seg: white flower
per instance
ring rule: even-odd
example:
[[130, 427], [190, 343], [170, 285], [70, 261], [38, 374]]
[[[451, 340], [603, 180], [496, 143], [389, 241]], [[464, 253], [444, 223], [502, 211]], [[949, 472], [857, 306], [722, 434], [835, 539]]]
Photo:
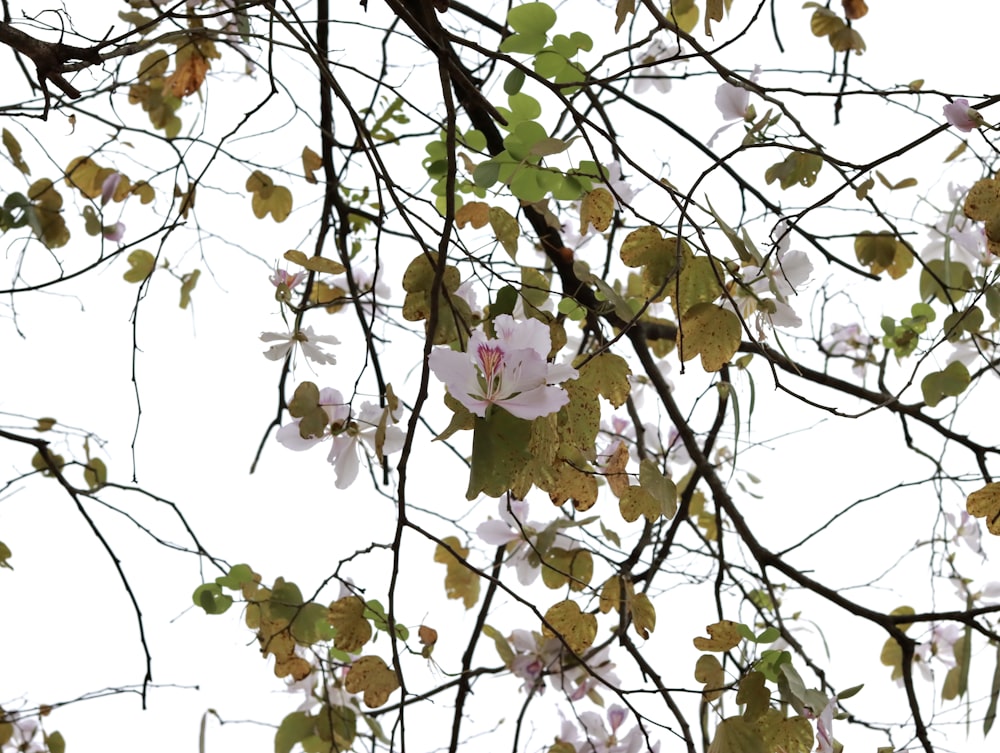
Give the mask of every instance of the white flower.
[[278, 289], [283, 285], [290, 291], [306, 279], [307, 274], [304, 270], [293, 275], [286, 270], [279, 268], [276, 263], [274, 273], [268, 277], [271, 283]]
[[[529, 585], [535, 581], [540, 571], [540, 556], [545, 553], [538, 550], [538, 534], [546, 529], [545, 524], [527, 520], [528, 506], [527, 501], [512, 499], [508, 501], [501, 499], [499, 506], [500, 519], [490, 519], [479, 525], [476, 533], [484, 542], [493, 546], [507, 546], [508, 555], [505, 565], [515, 567], [519, 582], [523, 585]], [[551, 543], [552, 547], [568, 548], [572, 541], [561, 534], [556, 534]]]
[[[634, 91], [637, 95], [644, 92], [652, 86], [662, 93], [670, 92], [672, 83], [664, 68], [658, 65], [654, 65], [644, 69], [633, 78]], [[645, 66], [664, 60], [675, 59], [680, 53], [679, 47], [665, 44], [656, 38], [639, 59], [639, 64]], [[673, 66], [677, 62], [672, 62]]]
[[947, 512], [944, 514], [947, 521], [956, 531], [951, 541], [957, 545], [961, 540], [974, 552], [978, 554], [982, 554], [981, 542], [980, 538], [981, 534], [978, 521], [966, 511], [962, 510], [958, 521], [953, 513]]
[[870, 336], [863, 332], [859, 324], [841, 325], [834, 323], [831, 327], [830, 336], [823, 341], [823, 346], [831, 356], [843, 356], [853, 359], [852, 371], [859, 376], [864, 376], [866, 365], [875, 362], [872, 352], [875, 342]]
[[276, 361], [287, 357], [297, 343], [304, 356], [317, 363], [324, 364], [336, 364], [335, 355], [324, 353], [316, 343], [333, 344], [339, 344], [339, 340], [335, 337], [330, 335], [316, 335], [310, 326], [293, 333], [285, 333], [265, 332], [260, 335], [260, 339], [265, 342], [279, 341], [279, 343], [270, 347], [264, 354], [266, 358]]
[[[325, 388], [320, 391], [319, 404], [327, 414], [329, 420], [321, 436], [302, 437], [300, 429], [301, 419], [296, 419], [282, 427], [276, 432], [276, 439], [287, 448], [296, 451], [306, 450], [324, 440], [333, 439], [328, 461], [334, 466], [336, 477], [335, 487], [345, 489], [356, 479], [359, 469], [359, 455], [368, 453], [389, 455], [401, 450], [406, 434], [395, 424], [401, 416], [402, 406], [390, 414], [388, 408], [380, 408], [366, 401], [362, 404], [360, 413], [352, 421], [350, 410], [339, 391], [331, 388]], [[384, 441], [381, 447], [377, 446], [378, 427], [384, 420], [386, 424]]]
[[[725, 121], [736, 121], [747, 120], [753, 117], [749, 102], [750, 91], [746, 88], [725, 82], [718, 87], [715, 98], [715, 103]], [[737, 123], [733, 122], [719, 128], [705, 145], [710, 148], [721, 133]], [[756, 83], [761, 72], [760, 65], [755, 65], [749, 81]]]
[[102, 207], [111, 201], [121, 181], [122, 175], [116, 171], [109, 174], [102, 183], [101, 202]]
[[813, 267], [806, 254], [800, 251], [789, 251], [789, 234], [786, 222], [780, 221], [776, 227], [775, 253], [762, 266], [748, 265], [741, 271], [742, 283], [731, 285], [730, 292], [736, 304], [737, 311], [745, 319], [756, 313], [756, 325], [759, 337], [765, 338], [764, 325], [799, 327], [803, 322], [788, 303], [788, 298], [807, 281], [812, 272]]
[[430, 355], [429, 363], [436, 376], [445, 383], [451, 395], [477, 416], [484, 417], [490, 405], [502, 407], [516, 417], [529, 420], [554, 413], [569, 402], [568, 393], [557, 384], [577, 377], [578, 371], [568, 366], [548, 364], [547, 357], [552, 344], [548, 326], [532, 318], [518, 324], [511, 316], [504, 314], [493, 320], [497, 338], [487, 338], [481, 327], [470, 338], [467, 353], [438, 347]]

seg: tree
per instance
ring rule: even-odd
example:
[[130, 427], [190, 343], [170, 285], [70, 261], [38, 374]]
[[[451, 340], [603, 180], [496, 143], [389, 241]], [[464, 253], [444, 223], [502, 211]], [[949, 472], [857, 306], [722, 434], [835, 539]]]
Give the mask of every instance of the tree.
[[[1000, 316], [997, 141], [987, 113], [1000, 95], [976, 96], [960, 82], [937, 88], [888, 65], [900, 41], [864, 28], [892, 11], [856, 0], [789, 8], [758, 0], [589, 3], [329, 2], [131, 0], [114, 18], [88, 5], [16, 8], [6, 0], [0, 38], [19, 70], [3, 104], [4, 343], [13, 354], [48, 320], [64, 342], [37, 342], [38, 351], [81, 347], [84, 361], [61, 379], [14, 360], [1, 433], [7, 475], [0, 511], [52, 536], [83, 521], [82, 549], [103, 551], [113, 568], [86, 575], [109, 583], [132, 615], [84, 642], [91, 652], [138, 641], [142, 667], [131, 685], [55, 701], [0, 689], [2, 750], [63, 751], [59, 706], [131, 692], [145, 705], [155, 690], [149, 604], [183, 608], [155, 584], [154, 556], [202, 574], [172, 585], [193, 596], [192, 620], [253, 638], [276, 676], [307, 696], [272, 719], [275, 751], [369, 750], [728, 751], [938, 750], [958, 723], [975, 740], [990, 734], [1000, 694], [999, 585], [980, 567], [1000, 530], [993, 401]], [[214, 451], [186, 467], [150, 450], [160, 439], [148, 424], [227, 442], [256, 430], [251, 472], [284, 478], [253, 519], [243, 499], [223, 498], [219, 513], [269, 562], [312, 551], [311, 571], [284, 579], [220, 538], [195, 501], [162, 494], [147, 479], [183, 476], [192, 492], [219, 471]], [[131, 456], [97, 427], [34, 406], [69, 391], [89, 375], [114, 372], [134, 383], [128, 403], [85, 416], [131, 427]], [[172, 380], [196, 369], [198, 389], [167, 390], [149, 363], [177, 337], [176, 298], [199, 328], [222, 322], [235, 344], [212, 341], [206, 363], [177, 365]], [[128, 332], [73, 327], [72, 305], [130, 297]], [[244, 397], [232, 352], [249, 353], [272, 386]], [[25, 544], [5, 532], [0, 557], [6, 589], [29, 575], [17, 566]], [[145, 535], [146, 567], [123, 558], [117, 532], [127, 523]], [[26, 502], [29, 493], [72, 502], [73, 521]], [[255, 350], [256, 318], [277, 313], [285, 323]], [[998, 12], [984, 3], [961, 20], [988, 28]], [[936, 7], [909, 23], [944, 27]], [[246, 648], [268, 693], [266, 666]], [[963, 43], [937, 31], [940, 50]], [[20, 393], [29, 373], [42, 395]]]

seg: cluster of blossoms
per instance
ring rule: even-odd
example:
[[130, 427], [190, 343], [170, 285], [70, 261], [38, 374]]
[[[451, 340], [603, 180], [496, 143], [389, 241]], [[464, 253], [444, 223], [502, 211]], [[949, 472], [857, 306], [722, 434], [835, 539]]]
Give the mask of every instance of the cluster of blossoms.
[[[547, 531], [548, 526], [541, 523], [527, 520], [528, 510], [528, 503], [522, 500], [513, 499], [499, 501], [499, 519], [488, 519], [477, 527], [477, 536], [490, 546], [506, 546], [508, 555], [504, 565], [515, 568], [520, 584], [527, 586], [536, 580], [540, 572], [541, 557], [544, 553], [539, 547], [539, 535]], [[553, 547], [569, 548], [573, 540], [557, 532], [549, 545]]]
[[21, 753], [45, 753], [49, 749], [46, 743], [45, 735], [38, 722], [34, 717], [20, 717], [15, 714], [6, 714], [0, 713], [0, 719], [7, 723], [10, 736], [0, 746], [0, 750]]
[[524, 680], [522, 688], [526, 692], [544, 693], [546, 678], [553, 689], [563, 693], [572, 701], [579, 701], [603, 685], [618, 687], [621, 681], [614, 672], [615, 665], [610, 659], [610, 650], [607, 646], [587, 656], [583, 662], [566, 650], [558, 638], [549, 638], [532, 631], [519, 629], [512, 631], [509, 641], [515, 653], [509, 667], [512, 674]]
[[667, 44], [658, 39], [654, 39], [650, 45], [638, 58], [639, 65], [646, 66], [642, 74], [638, 75], [633, 78], [634, 93], [640, 94], [653, 87], [662, 93], [668, 93], [672, 87], [672, 81], [666, 69], [661, 63], [671, 62], [671, 67], [676, 66], [681, 50], [677, 45]]
[[823, 348], [829, 356], [845, 357], [853, 360], [852, 371], [860, 377], [864, 376], [866, 365], [877, 362], [872, 352], [876, 341], [871, 336], [864, 332], [858, 324], [842, 325], [834, 323], [831, 327], [830, 335], [823, 342]]
[[578, 377], [578, 372], [570, 366], [549, 364], [547, 360], [552, 345], [549, 327], [534, 318], [518, 323], [509, 315], [496, 316], [493, 325], [497, 337], [489, 339], [481, 327], [472, 333], [466, 353], [439, 347], [430, 354], [429, 364], [433, 372], [446, 386], [450, 394], [471, 412], [484, 419], [490, 406], [501, 407], [517, 418], [530, 420], [556, 412], [569, 402], [569, 394], [558, 384]]
[[580, 713], [578, 717], [579, 727], [568, 720], [563, 721], [560, 734], [557, 739], [557, 743], [568, 745], [578, 753], [638, 753], [643, 750], [652, 753], [658, 753], [660, 748], [659, 740], [649, 746], [640, 726], [636, 726], [619, 738], [619, 730], [628, 716], [628, 709], [616, 704], [609, 707], [605, 718], [596, 712], [588, 711]]
[[[359, 468], [359, 456], [373, 454], [389, 455], [402, 450], [405, 435], [402, 429], [394, 425], [401, 418], [402, 406], [393, 412], [364, 401], [359, 413], [352, 417], [350, 405], [346, 403], [338, 389], [325, 388], [320, 391], [319, 404], [329, 418], [322, 436], [302, 437], [300, 429], [301, 419], [296, 419], [280, 428], [276, 434], [277, 440], [288, 449], [299, 451], [308, 449], [323, 441], [332, 440], [328, 460], [334, 467], [336, 478], [335, 486], [339, 489], [346, 489], [356, 479]], [[383, 422], [385, 426], [383, 445], [378, 446], [378, 428]]]
[[805, 252], [788, 250], [790, 230], [784, 220], [776, 226], [775, 252], [767, 258], [761, 266], [747, 265], [741, 270], [742, 282], [730, 284], [729, 291], [738, 313], [746, 320], [755, 313], [757, 334], [762, 339], [766, 338], [764, 325], [797, 327], [802, 325], [802, 320], [788, 303], [789, 299], [809, 278], [814, 268]]

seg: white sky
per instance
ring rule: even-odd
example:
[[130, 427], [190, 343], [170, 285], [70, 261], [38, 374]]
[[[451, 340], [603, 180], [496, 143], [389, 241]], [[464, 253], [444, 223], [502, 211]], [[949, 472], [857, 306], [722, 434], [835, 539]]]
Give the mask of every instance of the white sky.
[[[364, 474], [348, 492], [337, 492], [322, 449], [296, 455], [269, 441], [257, 474], [246, 473], [274, 409], [279, 365], [262, 358], [261, 330], [286, 330], [277, 314], [267, 268], [285, 248], [308, 248], [309, 225], [253, 220], [248, 201], [216, 198], [198, 205], [199, 215], [233, 234], [206, 244], [203, 262], [197, 248], [167, 247], [169, 260], [205, 270], [188, 311], [177, 308], [177, 283], [160, 272], [140, 310], [136, 364], [143, 404], [136, 446], [136, 470], [141, 486], [178, 504], [209, 550], [233, 563], [248, 562], [270, 583], [279, 574], [310, 591], [338, 560], [371, 540], [388, 541], [393, 523], [392, 504], [369, 490]], [[133, 613], [107, 557], [53, 481], [31, 478], [0, 493], [0, 538], [13, 549], [14, 572], [1, 571], [3, 665], [0, 669], [0, 704], [64, 702], [95, 689], [137, 685], [143, 672]], [[225, 719], [276, 723], [300, 701], [284, 695], [235, 608], [223, 617], [208, 617], [190, 607], [190, 594], [203, 577], [196, 559], [159, 548], [121, 517], [90, 505], [140, 598], [154, 660], [155, 688], [145, 713], [132, 695], [69, 705], [51, 716], [46, 728], [63, 731], [71, 750], [100, 747], [106, 751], [193, 749], [202, 713], [213, 707]], [[123, 260], [76, 281], [16, 301], [18, 336], [7, 308], [0, 320], [0, 410], [32, 417], [55, 416], [61, 424], [93, 431], [108, 443], [99, 451], [114, 479], [125, 483], [131, 475], [130, 446], [138, 417], [131, 376], [134, 287], [122, 282]], [[739, 466], [761, 477], [763, 501], [746, 500], [748, 517], [781, 521], [763, 543], [789, 542], [827, 516], [823, 501], [866, 497], [928, 471], [907, 454], [880, 459], [899, 439], [896, 422], [876, 415], [842, 428], [779, 398], [757, 370], [757, 402], [751, 438], [760, 442], [788, 431], [809, 431], [745, 451]], [[995, 66], [988, 65], [1000, 14], [992, 0], [967, 0], [946, 13], [940, 3], [873, 0], [870, 14], [858, 24], [870, 50], [851, 62], [851, 71], [884, 86], [925, 77], [926, 88], [965, 94], [972, 100], [995, 87]], [[928, 538], [927, 515], [936, 508], [925, 492], [913, 499], [903, 490], [830, 528], [795, 563], [837, 576], [836, 584], [860, 583], [891, 565], [912, 541]], [[439, 598], [445, 568], [431, 563], [432, 547], [412, 537], [399, 610], [413, 628], [424, 619], [443, 636], [434, 657], [449, 671], [456, 667], [473, 614]], [[494, 501], [465, 502], [463, 471], [444, 448], [423, 439], [415, 445], [411, 499], [445, 518], [422, 517], [440, 536], [449, 534], [447, 520], [463, 518], [467, 530], [496, 511]], [[715, 617], [707, 596], [689, 587], [664, 596], [647, 655], [660, 657], [679, 683], [691, 684], [691, 637]], [[864, 629], [865, 650], [841, 660], [835, 649], [858, 645], [857, 625], [822, 623], [836, 661], [837, 687], [868, 683], [855, 708], [902, 700], [876, 656], [883, 637]], [[781, 3], [781, 32], [790, 53], [779, 59], [770, 44], [738, 45], [721, 61], [740, 67], [829, 67], [830, 54], [807, 33], [808, 12], [795, 3]], [[930, 119], [909, 132], [885, 126], [893, 112], [876, 100], [866, 107], [851, 101], [841, 130], [819, 132], [832, 148], [850, 142], [867, 158], [934, 127]], [[469, 730], [492, 728], [499, 705], [508, 722], [487, 743], [506, 747], [521, 699], [513, 681], [478, 685]], [[313, 375], [301, 367], [295, 377], [350, 390], [360, 342], [341, 315], [316, 315], [306, 322], [341, 339], [338, 365]], [[76, 134], [59, 117], [31, 127], [59, 165], [97, 145], [101, 130], [81, 123]], [[211, 722], [207, 750], [270, 751], [272, 731], [249, 722], [215, 728]], [[388, 377], [402, 398], [412, 400], [417, 386], [417, 341], [393, 331]], [[929, 190], [954, 139], [942, 136], [925, 151], [883, 169], [894, 180], [920, 173], [920, 191]], [[704, 110], [704, 138], [720, 124], [711, 101], [716, 81], [659, 95], [664, 106]], [[164, 509], [137, 496], [107, 496], [169, 540], [183, 541], [183, 534]], [[887, 583], [883, 602], [870, 592], [862, 599], [881, 609], [903, 602], [908, 579], [925, 579], [928, 555], [917, 555]], [[274, 153], [287, 137], [251, 140], [261, 162], [294, 166], [302, 145], [319, 141], [298, 122], [286, 157]], [[5, 479], [30, 469], [28, 448], [0, 443], [0, 468]], [[698, 395], [708, 382], [692, 362], [687, 376], [671, 375], [680, 395]], [[88, 3], [69, 6], [75, 20], [103, 31], [109, 23]], [[402, 271], [416, 250], [405, 247], [387, 270], [386, 280], [398, 297]], [[525, 750], [543, 749], [559, 729], [551, 717], [542, 719]], [[17, 131], [34, 176], [54, 173], [21, 130]], [[427, 748], [437, 744], [436, 714], [449, 714], [444, 706], [415, 712], [428, 726]], [[837, 729], [851, 750], [865, 750], [871, 739], [842, 724]], [[348, 574], [361, 581], [367, 571], [383, 572], [387, 559], [376, 554]], [[385, 14], [375, 0], [367, 19], [349, 2], [343, 13], [378, 26]], [[860, 303], [901, 313], [881, 291]], [[960, 723], [948, 743], [953, 750], [987, 750], [964, 742]], [[672, 181], [687, 170], [683, 154], [659, 154], [671, 160]], [[91, 254], [80, 230], [64, 256]], [[525, 618], [501, 601], [496, 624]], [[917, 200], [911, 189], [892, 209], [907, 215]], [[124, 222], [140, 233], [141, 213], [131, 205]], [[597, 30], [612, 23], [609, 10], [588, 20]], [[210, 105], [226, 95], [223, 82], [211, 82]], [[545, 500], [535, 500], [532, 518], [550, 515]], [[736, 20], [749, 11], [748, 0], [735, 0]], [[555, 592], [538, 590], [539, 605], [556, 600]], [[369, 596], [385, 600], [384, 584], [375, 582]], [[736, 146], [738, 127], [724, 134], [722, 143]], [[987, 654], [979, 682], [988, 683], [991, 659]], [[7, 244], [4, 270], [21, 246]], [[823, 605], [813, 604], [807, 618], [821, 620]], [[272, 120], [279, 125], [291, 110], [278, 108]], [[830, 122], [829, 112], [818, 111], [815, 123]], [[234, 170], [233, 182], [241, 187], [246, 174]], [[387, 657], [384, 635], [374, 650]], [[986, 552], [999, 552], [996, 541], [986, 540]], [[817, 262], [815, 282], [829, 273]], [[346, 55], [358, 54], [340, 37]], [[118, 4], [104, 3], [109, 19]], [[955, 510], [965, 498], [954, 490]], [[664, 735], [663, 752], [674, 749]]]

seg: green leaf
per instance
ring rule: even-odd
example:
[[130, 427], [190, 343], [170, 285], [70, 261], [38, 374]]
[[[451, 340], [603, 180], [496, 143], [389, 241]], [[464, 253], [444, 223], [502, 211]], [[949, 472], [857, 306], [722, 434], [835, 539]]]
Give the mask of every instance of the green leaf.
[[49, 753], [65, 753], [65, 742], [63, 737], [60, 732], [54, 731], [51, 733], [45, 733], [44, 740]]
[[233, 590], [241, 590], [245, 584], [255, 583], [259, 578], [247, 564], [238, 564], [231, 567], [228, 574], [224, 576], [216, 577], [215, 582], [221, 586]]
[[515, 659], [515, 655], [514, 651], [504, 636], [495, 628], [487, 624], [483, 624], [482, 633], [493, 640], [498, 654], [503, 662], [509, 667]]
[[1000, 697], [1000, 644], [997, 645], [997, 655], [990, 693], [990, 701], [984, 719], [983, 733], [984, 737], [988, 735], [995, 721], [997, 712], [998, 697]]
[[[2, 542], [0, 542], [0, 568], [5, 568], [13, 570], [12, 566], [10, 565], [8, 561], [12, 555], [11, 550]], [[2, 745], [4, 741], [0, 740], [0, 745]]]
[[963, 393], [970, 383], [970, 375], [966, 366], [961, 361], [954, 361], [943, 370], [929, 374], [923, 378], [921, 385], [924, 401], [929, 407], [935, 407], [944, 397], [954, 397]]
[[556, 23], [557, 17], [556, 12], [547, 4], [540, 2], [530, 2], [513, 8], [508, 12], [507, 23], [514, 31], [524, 34], [544, 34]]
[[518, 93], [523, 85], [525, 78], [525, 74], [523, 70], [519, 69], [513, 69], [505, 78], [503, 87], [506, 94], [511, 95]]
[[476, 417], [474, 433], [469, 483], [466, 494], [468, 500], [474, 499], [481, 493], [493, 497], [499, 497], [512, 487], [516, 474], [532, 459], [527, 449], [531, 434], [531, 422], [516, 418], [503, 409], [494, 407], [486, 418]]
[[845, 700], [850, 698], [854, 696], [864, 688], [864, 684], [859, 684], [840, 692], [836, 696], [838, 700]]
[[768, 185], [777, 180], [784, 191], [797, 183], [808, 188], [815, 183], [818, 173], [823, 165], [823, 159], [820, 155], [798, 151], [790, 153], [781, 163], [777, 163], [768, 168], [765, 174], [765, 179]]
[[232, 597], [222, 593], [220, 586], [215, 583], [205, 583], [196, 588], [193, 594], [193, 601], [196, 606], [201, 607], [208, 615], [221, 614], [228, 610], [233, 602]]
[[921, 299], [928, 300], [935, 298], [940, 302], [950, 305], [962, 298], [966, 292], [974, 288], [975, 284], [971, 272], [965, 264], [953, 260], [933, 259], [926, 262], [926, 266], [921, 272], [919, 285]]
[[274, 749], [276, 753], [290, 753], [293, 747], [314, 733], [315, 727], [315, 719], [304, 712], [297, 711], [286, 716], [282, 721], [275, 735]]
[[674, 482], [662, 474], [656, 464], [648, 458], [644, 458], [641, 462], [639, 475], [640, 485], [660, 506], [660, 510], [663, 516], [668, 519], [673, 517], [677, 509], [677, 491]]

